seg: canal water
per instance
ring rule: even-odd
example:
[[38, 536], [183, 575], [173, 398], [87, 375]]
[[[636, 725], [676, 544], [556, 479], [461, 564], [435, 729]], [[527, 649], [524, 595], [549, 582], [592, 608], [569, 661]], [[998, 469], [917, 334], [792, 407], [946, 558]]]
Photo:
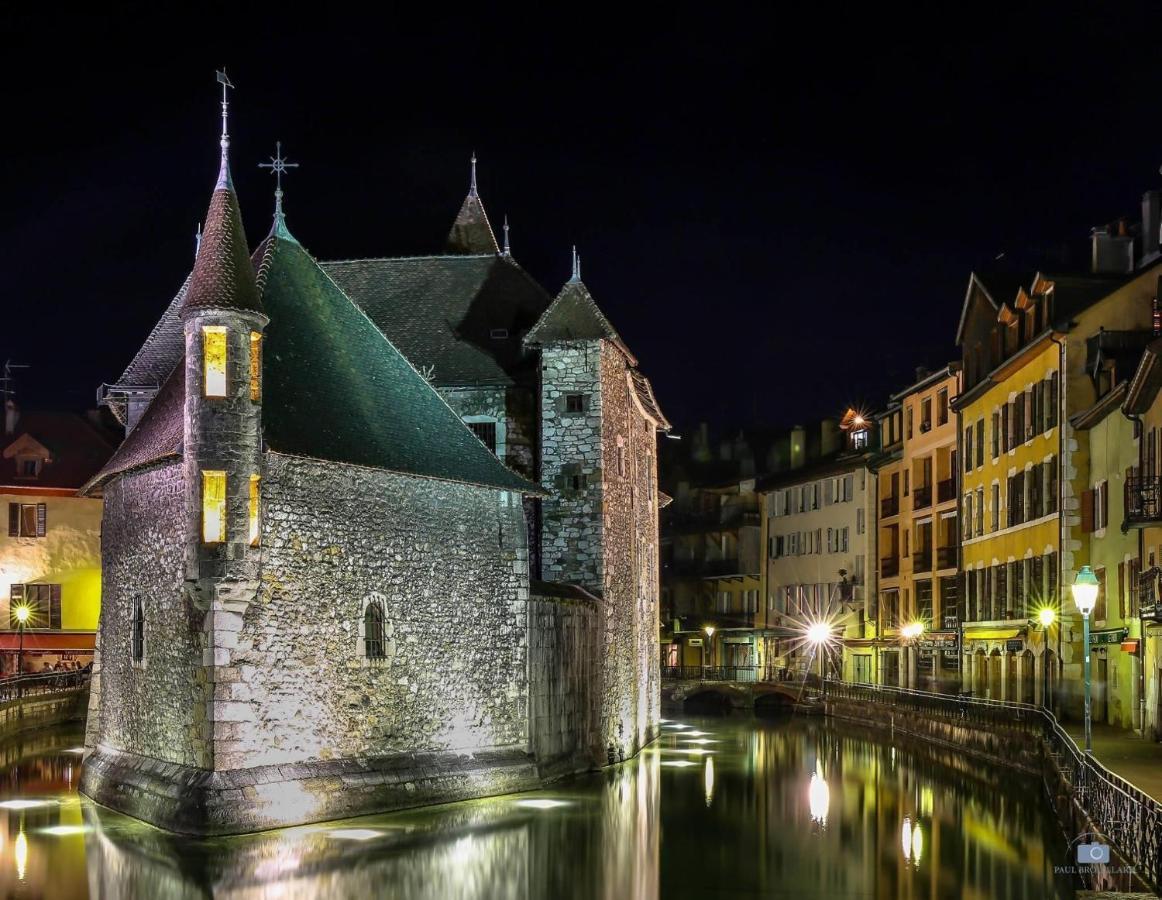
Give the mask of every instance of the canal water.
[[1071, 884], [1054, 878], [1054, 866], [1068, 865], [1067, 850], [1037, 785], [948, 754], [896, 745], [846, 724], [800, 718], [681, 717], [667, 722], [664, 736], [636, 759], [607, 771], [560, 783], [554, 789], [226, 839], [199, 840], [169, 835], [78, 798], [80, 732], [50, 732], [0, 749], [0, 897], [92, 898], [415, 898], [441, 900], [460, 898], [767, 898], [1072, 898]]

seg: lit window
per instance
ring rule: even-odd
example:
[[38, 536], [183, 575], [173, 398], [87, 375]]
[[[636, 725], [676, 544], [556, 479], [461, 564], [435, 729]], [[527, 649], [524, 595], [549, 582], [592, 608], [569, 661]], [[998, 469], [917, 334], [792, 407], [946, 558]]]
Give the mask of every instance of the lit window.
[[226, 387], [227, 331], [224, 326], [203, 326], [204, 376], [204, 391], [206, 397], [225, 397], [227, 393]]
[[251, 331], [250, 336], [250, 390], [251, 400], [257, 403], [261, 398], [261, 375], [262, 353], [262, 335], [258, 332]]
[[225, 540], [226, 520], [226, 473], [222, 471], [208, 471], [203, 471], [203, 540], [207, 543], [219, 543]]
[[249, 542], [251, 546], [257, 546], [259, 542], [259, 535], [260, 491], [259, 487], [260, 481], [260, 476], [251, 474], [249, 493]]

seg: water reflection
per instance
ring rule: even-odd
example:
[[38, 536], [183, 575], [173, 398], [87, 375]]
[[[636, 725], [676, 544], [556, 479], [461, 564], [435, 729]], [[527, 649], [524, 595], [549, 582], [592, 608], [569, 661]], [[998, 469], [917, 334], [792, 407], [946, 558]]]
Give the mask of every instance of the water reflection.
[[[683, 719], [634, 761], [594, 776], [563, 782], [551, 790], [238, 837], [200, 841], [168, 834], [81, 801], [75, 794], [76, 756], [40, 743], [0, 754], [0, 897], [269, 898], [273, 897], [556, 898], [807, 897], [1071, 897], [1071, 886], [1054, 882], [1051, 869], [1067, 852], [1041, 805], [1040, 790], [1026, 782], [977, 780], [997, 775], [955, 756], [886, 745], [872, 735], [814, 720]], [[76, 736], [57, 735], [56, 748], [75, 747]]]

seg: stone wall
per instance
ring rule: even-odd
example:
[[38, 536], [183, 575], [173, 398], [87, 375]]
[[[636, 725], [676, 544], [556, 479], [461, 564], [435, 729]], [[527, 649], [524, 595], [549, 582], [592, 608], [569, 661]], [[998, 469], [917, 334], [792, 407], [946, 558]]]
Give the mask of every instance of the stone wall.
[[[518, 496], [497, 491], [267, 453], [264, 482], [261, 586], [256, 603], [245, 613], [229, 662], [220, 671], [226, 690], [216, 695], [215, 718], [225, 730], [217, 767], [290, 763], [399, 752], [467, 750], [527, 745], [526, 668], [528, 579], [522, 507]], [[374, 599], [386, 612], [387, 658], [372, 661], [359, 652], [364, 609]]]
[[637, 406], [629, 384], [627, 359], [613, 344], [602, 342], [600, 359], [601, 405], [603, 584], [602, 592], [606, 602], [605, 681], [602, 732], [609, 761], [630, 757], [654, 736], [658, 726], [660, 695], [660, 659], [657, 651], [659, 602], [655, 449], [656, 429]]
[[[579, 341], [547, 346], [542, 350], [541, 443], [542, 462], [541, 483], [552, 495], [542, 502], [542, 577], [547, 581], [578, 584], [596, 593], [604, 589], [601, 516], [603, 466], [601, 369], [602, 341]], [[583, 408], [579, 413], [566, 411], [568, 395], [581, 395]], [[573, 479], [584, 479], [579, 487]]]
[[[96, 728], [89, 728], [97, 743], [115, 750], [191, 766], [210, 766], [207, 681], [202, 665], [202, 616], [186, 601], [183, 584], [185, 506], [184, 483], [181, 464], [176, 462], [120, 476], [106, 486], [102, 527], [103, 597], [100, 643], [99, 682], [89, 716], [96, 717]], [[132, 617], [135, 600], [142, 601], [145, 624], [145, 660], [139, 664], [132, 660]]]
[[530, 748], [543, 774], [559, 771], [572, 771], [604, 763], [604, 751], [598, 739], [599, 731], [603, 612], [600, 600], [579, 590], [564, 589], [556, 585], [535, 584], [529, 606], [529, 676]]

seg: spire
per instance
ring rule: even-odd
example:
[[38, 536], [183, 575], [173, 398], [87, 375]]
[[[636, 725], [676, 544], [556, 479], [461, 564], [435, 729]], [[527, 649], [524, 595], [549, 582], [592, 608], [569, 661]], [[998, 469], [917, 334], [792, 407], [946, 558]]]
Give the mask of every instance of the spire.
[[195, 260], [200, 249], [202, 234], [202, 223], [199, 221], [196, 228], [195, 241]]
[[510, 239], [510, 230], [506, 213], [504, 220], [503, 231], [504, 235], [502, 255], [507, 257], [511, 256]]
[[217, 73], [219, 82], [223, 85], [223, 127], [221, 139], [222, 155], [219, 179], [211, 196], [200, 237], [193, 269], [182, 302], [180, 313], [183, 320], [207, 310], [223, 310], [244, 311], [262, 314], [262, 308], [248, 251], [237, 198], [230, 177], [228, 161], [229, 139], [227, 129], [227, 89], [233, 87], [222, 70]]
[[281, 153], [281, 142], [276, 140], [276, 152], [269, 163], [259, 163], [257, 167], [270, 169], [276, 178], [275, 202], [274, 219], [272, 232], [284, 237], [290, 236], [285, 224], [285, 218], [282, 203], [284, 193], [281, 186], [281, 177], [290, 169], [296, 168], [300, 165], [296, 163], [289, 163]]
[[222, 85], [222, 99], [221, 103], [222, 119], [222, 130], [220, 139], [221, 155], [220, 170], [216, 189], [233, 190], [229, 166], [229, 151], [230, 141], [228, 131], [228, 89], [234, 88], [224, 68], [216, 72], [217, 82]]
[[471, 157], [470, 182], [469, 191], [451, 228], [447, 238], [447, 246], [450, 252], [454, 253], [480, 255], [500, 253], [500, 251], [486, 213], [477, 191], [476, 166], [476, 157], [474, 152]]
[[575, 244], [573, 245], [572, 252], [572, 275], [569, 281], [575, 283], [581, 281], [580, 266], [580, 258]]

